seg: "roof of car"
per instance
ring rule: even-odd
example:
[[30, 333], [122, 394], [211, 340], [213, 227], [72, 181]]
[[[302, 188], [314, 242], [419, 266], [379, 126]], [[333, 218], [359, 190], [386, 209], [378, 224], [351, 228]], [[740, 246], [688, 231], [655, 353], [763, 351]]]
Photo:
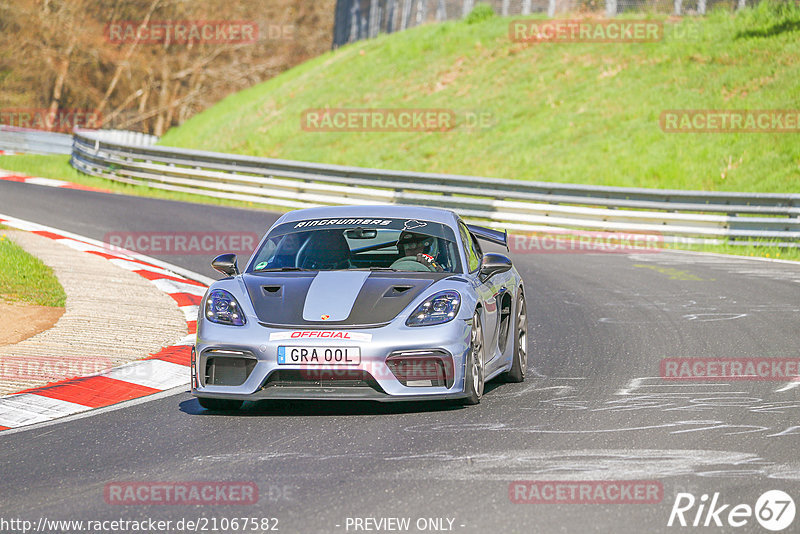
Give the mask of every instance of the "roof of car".
[[423, 219], [430, 222], [436, 222], [453, 226], [456, 222], [458, 217], [453, 211], [444, 209], [403, 205], [367, 205], [363, 206], [334, 206], [302, 209], [289, 212], [283, 215], [275, 224], [312, 219], [320, 219], [345, 217], [354, 218], [404, 218]]

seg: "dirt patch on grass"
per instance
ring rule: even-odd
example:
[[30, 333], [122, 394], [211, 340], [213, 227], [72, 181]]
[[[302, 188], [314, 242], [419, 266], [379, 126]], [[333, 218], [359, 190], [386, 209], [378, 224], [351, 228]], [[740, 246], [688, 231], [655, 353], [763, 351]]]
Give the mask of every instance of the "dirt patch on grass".
[[0, 322], [3, 326], [0, 330], [0, 346], [17, 343], [49, 329], [55, 324], [64, 313], [65, 309], [61, 307], [52, 307], [36, 305], [23, 302], [10, 302], [0, 299]]

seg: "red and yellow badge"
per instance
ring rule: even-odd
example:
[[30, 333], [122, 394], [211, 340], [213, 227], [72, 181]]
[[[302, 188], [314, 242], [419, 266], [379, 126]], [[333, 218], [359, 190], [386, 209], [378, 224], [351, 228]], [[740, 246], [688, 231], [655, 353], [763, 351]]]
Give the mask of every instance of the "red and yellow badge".
[[327, 315], [323, 315], [322, 314], [321, 319], [324, 321], [328, 320], [330, 317], [330, 315], [325, 314]]

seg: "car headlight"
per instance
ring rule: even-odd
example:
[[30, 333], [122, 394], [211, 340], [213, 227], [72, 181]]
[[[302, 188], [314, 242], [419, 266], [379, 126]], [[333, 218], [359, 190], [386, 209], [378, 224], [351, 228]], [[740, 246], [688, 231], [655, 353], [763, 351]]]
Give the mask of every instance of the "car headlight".
[[245, 319], [239, 304], [232, 294], [224, 290], [217, 289], [211, 291], [206, 299], [205, 310], [205, 317], [210, 321], [216, 323], [235, 326], [241, 326], [245, 324]]
[[430, 297], [419, 306], [415, 310], [409, 317], [406, 322], [406, 326], [425, 326], [442, 324], [453, 320], [456, 316], [459, 310], [461, 300], [459, 292], [451, 290], [446, 290], [435, 294]]

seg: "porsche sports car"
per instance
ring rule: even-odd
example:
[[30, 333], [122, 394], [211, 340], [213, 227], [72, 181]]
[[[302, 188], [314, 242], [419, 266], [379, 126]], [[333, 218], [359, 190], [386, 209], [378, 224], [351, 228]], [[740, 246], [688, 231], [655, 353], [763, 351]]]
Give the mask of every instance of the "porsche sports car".
[[527, 317], [523, 281], [507, 256], [482, 252], [481, 240], [507, 247], [507, 233], [466, 224], [453, 212], [440, 209], [395, 205], [326, 207], [298, 210], [283, 215], [269, 230], [241, 273], [234, 254], [224, 254], [213, 260], [213, 267], [229, 277], [212, 283], [200, 304], [196, 340], [191, 359], [192, 391], [204, 408], [215, 410], [236, 410], [245, 402], [266, 399], [358, 399], [384, 401], [460, 399], [467, 404], [480, 403], [486, 381], [501, 376], [512, 383], [524, 381], [527, 361]]

